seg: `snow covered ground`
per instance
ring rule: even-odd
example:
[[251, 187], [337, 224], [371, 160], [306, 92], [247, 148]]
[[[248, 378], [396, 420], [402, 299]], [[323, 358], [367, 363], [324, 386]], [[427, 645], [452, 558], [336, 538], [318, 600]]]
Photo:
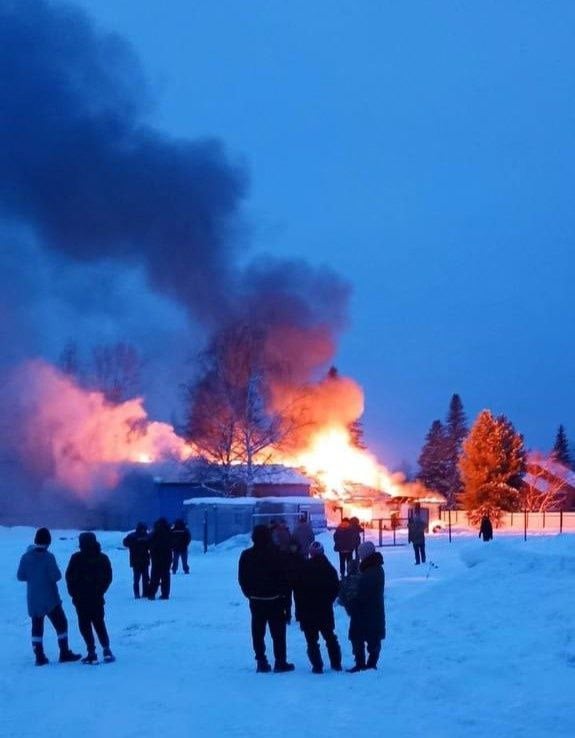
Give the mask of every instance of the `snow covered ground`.
[[[121, 548], [122, 534], [106, 532], [98, 535], [113, 564], [115, 579], [107, 599], [107, 618], [117, 663], [94, 667], [56, 663], [57, 646], [52, 627], [46, 623], [45, 648], [54, 663], [42, 668], [34, 668], [25, 603], [25, 586], [14, 579], [19, 558], [34, 535], [30, 528], [0, 528], [0, 737], [65, 738], [69, 736], [135, 738], [163, 736], [301, 738], [326, 736], [469, 737], [542, 738], [546, 736], [575, 736], [575, 536], [499, 537], [489, 544], [462, 534], [450, 544], [444, 535], [429, 537], [428, 556], [438, 567], [414, 567], [411, 547], [384, 548], [388, 635], [377, 672], [310, 674], [303, 637], [294, 623], [288, 629], [288, 656], [297, 666], [292, 674], [255, 674], [250, 641], [248, 608], [236, 582], [237, 558], [248, 539], [235, 539], [204, 555], [197, 544], [193, 546], [190, 576], [174, 576], [171, 601], [133, 601], [127, 552]], [[76, 546], [75, 533], [53, 531], [52, 550], [63, 570]], [[345, 612], [338, 607], [335, 614], [346, 666], [352, 665]], [[73, 649], [84, 651], [71, 604], [61, 585]], [[331, 553], [331, 536], [324, 534], [321, 539]]]

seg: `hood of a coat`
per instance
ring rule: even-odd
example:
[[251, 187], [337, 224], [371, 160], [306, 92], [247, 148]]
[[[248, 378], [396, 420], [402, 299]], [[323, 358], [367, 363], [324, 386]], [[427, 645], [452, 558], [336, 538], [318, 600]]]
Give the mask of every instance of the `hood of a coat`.
[[376, 552], [367, 557], [361, 562], [359, 567], [361, 572], [365, 571], [370, 568], [378, 566], [383, 566], [383, 558], [380, 552]]

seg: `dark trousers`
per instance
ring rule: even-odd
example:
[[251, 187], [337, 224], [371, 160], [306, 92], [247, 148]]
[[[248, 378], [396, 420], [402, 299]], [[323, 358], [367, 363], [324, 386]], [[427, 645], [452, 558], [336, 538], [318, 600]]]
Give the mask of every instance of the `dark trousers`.
[[182, 551], [173, 551], [172, 571], [175, 575], [178, 569], [178, 563], [179, 559], [181, 559], [183, 571], [186, 573], [189, 573], [188, 558], [188, 550], [186, 549]]
[[110, 643], [109, 638], [104, 620], [104, 605], [85, 605], [83, 606], [76, 606], [79, 630], [86, 644], [88, 652], [93, 652], [95, 649], [95, 642], [93, 630], [95, 631], [102, 648], [109, 648]]
[[[65, 641], [68, 636], [68, 625], [66, 616], [60, 603], [46, 615], [55, 629], [59, 641]], [[33, 645], [42, 643], [44, 630], [44, 620], [45, 616], [36, 616], [32, 618], [32, 641]]]
[[340, 575], [342, 579], [343, 579], [349, 569], [349, 565], [353, 559], [353, 551], [339, 552], [339, 561]]
[[140, 598], [140, 579], [142, 584], [142, 589], [141, 596], [145, 598], [148, 594], [150, 581], [148, 565], [133, 566], [133, 590], [136, 598]]
[[265, 643], [266, 625], [269, 629], [273, 644], [273, 652], [276, 663], [282, 664], [286, 662], [286, 635], [285, 602], [283, 598], [279, 598], [271, 600], [250, 600], [252, 642], [256, 661], [266, 661], [266, 647]]
[[319, 635], [321, 634], [325, 642], [331, 666], [338, 669], [341, 669], [341, 649], [336, 634], [332, 628], [307, 628], [306, 626], [303, 630], [307, 645], [307, 654], [313, 668], [322, 668], [323, 664], [319, 644]]
[[171, 577], [170, 574], [170, 563], [163, 563], [159, 564], [152, 561], [151, 574], [149, 593], [149, 597], [153, 599], [156, 595], [159, 587], [160, 588], [162, 599], [168, 599], [170, 594]]
[[425, 543], [421, 544], [415, 544], [414, 542], [413, 547], [415, 555], [415, 564], [426, 563], [425, 548]]
[[[356, 665], [362, 668], [376, 668], [381, 649], [381, 639], [375, 639], [367, 641], [353, 640], [351, 642]], [[366, 644], [368, 657], [366, 662], [365, 648]]]

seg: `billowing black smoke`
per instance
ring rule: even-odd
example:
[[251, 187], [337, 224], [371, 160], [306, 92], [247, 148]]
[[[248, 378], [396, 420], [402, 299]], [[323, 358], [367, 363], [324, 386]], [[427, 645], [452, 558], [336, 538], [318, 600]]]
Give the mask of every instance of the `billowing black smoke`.
[[[241, 209], [248, 190], [245, 168], [231, 159], [217, 140], [181, 141], [156, 130], [149, 122], [150, 96], [141, 68], [130, 47], [118, 36], [100, 31], [83, 12], [70, 5], [46, 0], [0, 0], [0, 307], [0, 326], [5, 350], [0, 357], [0, 367], [10, 367], [26, 358], [41, 356], [54, 361], [66, 343], [74, 340], [86, 345], [125, 340], [135, 343], [147, 361], [148, 379], [167, 388], [189, 378], [174, 375], [200, 347], [199, 337], [208, 342], [234, 325], [255, 324], [272, 337], [266, 346], [294, 369], [297, 381], [305, 381], [333, 356], [337, 334], [344, 325], [348, 288], [332, 271], [269, 257], [240, 269], [248, 229]], [[0, 462], [5, 448], [0, 436]]]

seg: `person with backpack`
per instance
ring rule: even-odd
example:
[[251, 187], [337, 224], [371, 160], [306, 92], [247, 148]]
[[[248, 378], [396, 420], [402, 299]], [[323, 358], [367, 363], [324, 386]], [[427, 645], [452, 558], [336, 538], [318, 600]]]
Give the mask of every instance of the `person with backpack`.
[[172, 574], [177, 573], [179, 560], [181, 559], [183, 570], [185, 574], [189, 574], [188, 555], [188, 550], [191, 540], [191, 534], [184, 520], [182, 519], [177, 519], [172, 527], [171, 533], [172, 539], [172, 550], [173, 554], [172, 563]]
[[21, 558], [17, 573], [17, 580], [27, 583], [27, 599], [28, 613], [32, 622], [32, 643], [36, 666], [42, 666], [50, 663], [43, 649], [44, 618], [48, 617], [56, 632], [60, 651], [59, 659], [60, 663], [77, 661], [82, 657], [69, 649], [68, 638], [68, 624], [59, 594], [57, 583], [62, 577], [54, 555], [48, 551], [51, 541], [51, 534], [47, 528], [41, 528], [36, 531], [33, 545], [29, 547]]
[[93, 532], [84, 532], [79, 535], [79, 550], [72, 555], [66, 571], [66, 579], [68, 590], [77, 612], [79, 630], [86, 644], [88, 654], [81, 661], [85, 664], [98, 664], [98, 659], [95, 648], [94, 630], [103, 650], [103, 659], [105, 663], [113, 662], [115, 658], [110, 648], [110, 641], [104, 618], [104, 596], [112, 581], [112, 568], [108, 556], [102, 553], [100, 544]]
[[309, 546], [309, 559], [303, 561], [295, 587], [295, 597], [301, 630], [304, 634], [307, 645], [307, 653], [314, 674], [323, 674], [323, 663], [319, 643], [320, 634], [325, 642], [331, 667], [334, 671], [341, 671], [341, 651], [335, 630], [333, 606], [339, 592], [339, 580], [337, 572], [325, 555], [322, 543], [315, 541]]
[[359, 573], [355, 590], [351, 595], [347, 608], [350, 615], [349, 635], [356, 664], [347, 672], [354, 673], [368, 669], [376, 669], [381, 649], [381, 641], [386, 637], [386, 628], [384, 602], [385, 575], [383, 569], [383, 558], [371, 541], [365, 541], [359, 545]]
[[[136, 530], [127, 535], [123, 540], [123, 544], [129, 551], [129, 564], [133, 571], [133, 590], [135, 598], [147, 597], [150, 583], [149, 574], [150, 555], [149, 548], [149, 535], [147, 527], [143, 522], [137, 523]], [[141, 595], [140, 592], [140, 580], [141, 582]]]

